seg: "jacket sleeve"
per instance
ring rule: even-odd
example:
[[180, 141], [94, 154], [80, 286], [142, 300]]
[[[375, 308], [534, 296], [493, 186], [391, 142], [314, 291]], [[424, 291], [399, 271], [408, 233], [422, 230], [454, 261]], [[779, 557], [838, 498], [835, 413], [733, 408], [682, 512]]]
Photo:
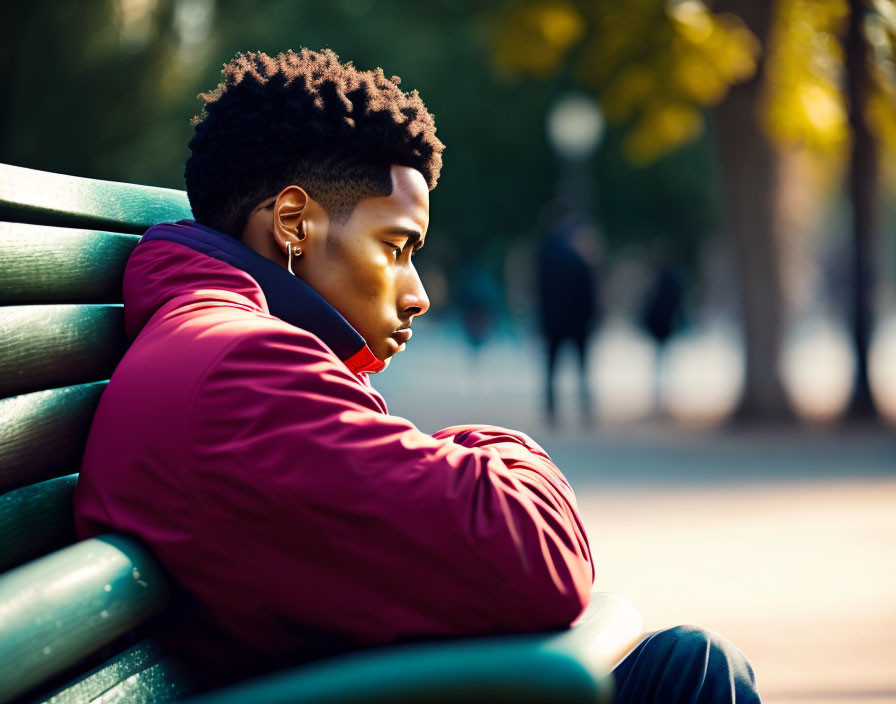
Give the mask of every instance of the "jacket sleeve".
[[229, 559], [248, 572], [278, 617], [311, 628], [334, 632], [363, 644], [385, 643], [406, 638], [539, 630], [565, 626], [575, 620], [587, 605], [593, 576], [589, 547], [571, 488], [545, 452], [524, 434], [493, 427], [454, 427], [429, 436], [404, 419], [386, 414], [378, 395], [363, 384], [315, 337], [299, 330], [274, 328], [244, 335], [209, 371], [193, 399], [186, 443], [191, 449], [192, 491], [201, 496], [196, 531], [227, 542]]

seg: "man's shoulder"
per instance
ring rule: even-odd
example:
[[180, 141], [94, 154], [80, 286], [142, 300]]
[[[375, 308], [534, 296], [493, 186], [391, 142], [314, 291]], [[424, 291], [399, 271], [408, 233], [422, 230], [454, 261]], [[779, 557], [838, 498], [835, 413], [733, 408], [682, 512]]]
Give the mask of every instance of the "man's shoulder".
[[246, 318], [229, 313], [205, 331], [204, 336], [215, 338], [201, 366], [195, 369], [195, 385], [193, 399], [206, 407], [229, 399], [238, 404], [240, 398], [251, 399], [262, 397], [267, 404], [273, 396], [307, 393], [337, 397], [362, 388], [369, 395], [373, 390], [369, 383], [351, 371], [344, 361], [316, 334], [269, 315], [255, 314]]
[[[242, 315], [238, 312], [224, 314], [205, 334], [213, 337], [218, 357], [211, 365], [208, 371], [238, 365], [247, 378], [266, 372], [278, 373], [283, 367], [296, 368], [306, 364], [331, 364], [343, 367], [342, 362], [332, 349], [328, 346], [314, 333], [286, 322], [274, 316], [266, 314]], [[251, 362], [258, 366], [241, 366]]]
[[223, 361], [229, 357], [250, 354], [254, 352], [290, 357], [304, 351], [335, 356], [320, 338], [312, 332], [295, 326], [245, 303], [236, 294], [228, 299], [226, 290], [219, 295], [174, 308], [154, 324], [150, 324], [135, 340], [132, 349], [155, 360], [164, 359], [167, 363], [182, 364], [191, 356], [209, 357], [206, 364], [214, 364], [216, 357]]
[[224, 381], [235, 388], [250, 385], [255, 381], [279, 377], [311, 364], [318, 370], [342, 365], [338, 357], [314, 334], [289, 324], [273, 316], [232, 301], [210, 302], [204, 301], [193, 306], [183, 306], [147, 326], [136, 339], [113, 374], [108, 391], [110, 395], [126, 398], [157, 399], [184, 406], [211, 383]]

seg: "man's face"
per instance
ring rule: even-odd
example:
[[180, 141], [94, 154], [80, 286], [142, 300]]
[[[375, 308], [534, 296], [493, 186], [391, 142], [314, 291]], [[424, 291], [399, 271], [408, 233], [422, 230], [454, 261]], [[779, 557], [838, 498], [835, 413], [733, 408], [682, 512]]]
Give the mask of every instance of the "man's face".
[[429, 307], [429, 301], [412, 260], [413, 255], [423, 244], [429, 221], [429, 190], [421, 173], [409, 167], [391, 166], [393, 191], [390, 196], [361, 199], [345, 224], [328, 220], [324, 231], [312, 232], [306, 254], [296, 273], [336, 309], [362, 336], [375, 356], [388, 363], [393, 354], [403, 349], [410, 334], [410, 326], [414, 317], [425, 313]]

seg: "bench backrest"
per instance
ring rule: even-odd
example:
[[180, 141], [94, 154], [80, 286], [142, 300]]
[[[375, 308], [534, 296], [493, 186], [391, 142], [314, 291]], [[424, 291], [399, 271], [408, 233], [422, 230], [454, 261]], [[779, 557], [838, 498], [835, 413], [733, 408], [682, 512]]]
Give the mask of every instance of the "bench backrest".
[[[74, 544], [71, 499], [92, 417], [105, 384], [127, 347], [123, 328], [121, 281], [126, 260], [144, 230], [155, 223], [192, 217], [185, 193], [167, 189], [90, 180], [0, 164], [0, 684], [0, 703], [69, 675], [88, 657], [164, 608], [168, 598], [167, 582], [152, 558], [138, 544], [119, 535]], [[114, 677], [106, 668], [80, 680], [76, 701], [90, 701], [89, 691], [108, 692], [114, 678], [144, 670], [162, 657], [151, 644], [141, 643], [117, 658]]]

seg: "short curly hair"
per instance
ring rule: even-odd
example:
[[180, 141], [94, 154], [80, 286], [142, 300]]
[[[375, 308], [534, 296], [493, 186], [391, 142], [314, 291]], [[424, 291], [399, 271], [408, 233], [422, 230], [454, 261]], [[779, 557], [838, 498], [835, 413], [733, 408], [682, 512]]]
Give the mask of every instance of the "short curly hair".
[[336, 221], [345, 221], [358, 201], [364, 198], [391, 195], [391, 164], [412, 167], [422, 173], [430, 190], [435, 187], [441, 168], [444, 145], [436, 138], [434, 120], [416, 91], [405, 93], [399, 87], [399, 77], [386, 78], [382, 70], [360, 71], [351, 62], [341, 63], [334, 51], [301, 49], [270, 56], [261, 52], [240, 53], [222, 67], [224, 79], [212, 92], [199, 95], [205, 106], [193, 120], [195, 131], [188, 145], [192, 153], [185, 166], [186, 189], [196, 221], [238, 238], [253, 207], [292, 184], [301, 185]]

